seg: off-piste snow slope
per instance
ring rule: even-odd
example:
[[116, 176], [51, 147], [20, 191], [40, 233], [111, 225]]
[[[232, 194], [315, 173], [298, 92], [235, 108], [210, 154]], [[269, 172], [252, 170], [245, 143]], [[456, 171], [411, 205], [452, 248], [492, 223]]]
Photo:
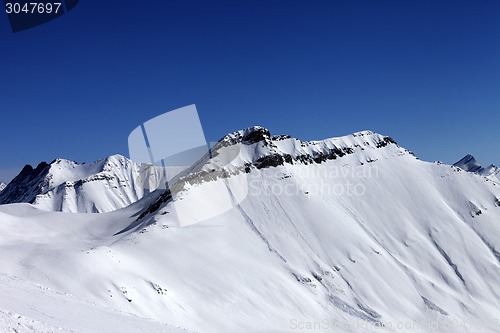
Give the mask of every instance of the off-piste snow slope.
[[[177, 176], [167, 191], [157, 190], [123, 209], [102, 214], [74, 214], [44, 211], [28, 204], [0, 205], [1, 292], [0, 323], [11, 330], [17, 325], [16, 315], [21, 316], [19, 327], [31, 320], [47, 331], [53, 327], [80, 332], [139, 332], [138, 327], [161, 327], [157, 332], [171, 332], [179, 327], [197, 332], [498, 332], [500, 311], [500, 185], [480, 175], [464, 171], [459, 167], [422, 161], [388, 137], [368, 131], [321, 141], [304, 142], [285, 136], [271, 137], [268, 131], [259, 126], [226, 135], [212, 153], [213, 158], [204, 160]], [[114, 326], [120, 317], [127, 318], [130, 328]]]

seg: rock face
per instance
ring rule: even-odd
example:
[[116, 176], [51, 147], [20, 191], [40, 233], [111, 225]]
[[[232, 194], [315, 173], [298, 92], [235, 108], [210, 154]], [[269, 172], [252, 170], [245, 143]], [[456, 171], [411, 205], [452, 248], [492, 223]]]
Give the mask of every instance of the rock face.
[[35, 198], [36, 192], [40, 193], [46, 191], [45, 187], [48, 185], [47, 178], [50, 167], [46, 162], [41, 162], [35, 169], [30, 165], [26, 165], [21, 171], [3, 190], [0, 194], [0, 204], [26, 202], [32, 203]]

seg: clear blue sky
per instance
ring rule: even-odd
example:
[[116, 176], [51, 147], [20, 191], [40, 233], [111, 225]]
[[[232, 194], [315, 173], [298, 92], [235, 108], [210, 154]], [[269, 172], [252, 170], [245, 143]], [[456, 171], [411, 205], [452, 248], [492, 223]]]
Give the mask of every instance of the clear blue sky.
[[484, 164], [500, 164], [499, 144], [500, 106], [500, 1], [400, 1], [320, 1], [117, 1], [81, 0], [78, 6], [62, 17], [39, 27], [12, 34], [5, 14], [0, 13], [0, 48], [1, 146], [0, 178], [6, 178], [25, 164], [59, 157], [88, 162], [116, 153], [127, 155], [127, 137], [131, 130], [144, 121], [172, 109], [193, 103], [197, 105], [208, 140], [216, 140], [228, 132], [252, 125], [263, 125], [276, 134], [289, 134], [304, 140], [321, 139], [369, 129], [394, 137], [401, 145], [413, 151], [423, 160], [453, 162], [470, 152]]

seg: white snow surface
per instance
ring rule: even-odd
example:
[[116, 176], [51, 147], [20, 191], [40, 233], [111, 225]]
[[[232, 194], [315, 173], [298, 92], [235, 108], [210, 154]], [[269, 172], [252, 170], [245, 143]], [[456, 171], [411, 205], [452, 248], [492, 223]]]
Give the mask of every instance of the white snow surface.
[[[500, 186], [488, 179], [453, 166], [420, 161], [407, 150], [385, 140], [384, 136], [367, 131], [336, 139], [304, 143], [292, 138], [276, 137], [252, 143], [241, 139], [242, 130], [226, 138], [226, 150], [237, 151], [237, 156], [222, 168], [215, 158], [188, 171], [220, 173], [227, 168], [229, 175], [210, 179], [191, 177], [172, 200], [158, 201], [161, 191], [154, 192], [123, 209], [101, 214], [74, 214], [45, 211], [28, 204], [0, 205], [0, 329], [9, 332], [19, 327], [29, 332], [176, 332], [182, 329], [195, 332], [498, 332], [500, 297]], [[334, 148], [353, 150], [347, 154], [318, 162], [305, 160], [257, 169], [262, 157], [288, 154], [297, 159], [306, 155], [317, 156]], [[248, 190], [246, 198], [220, 214], [213, 215], [221, 196], [242, 191], [242, 187]], [[183, 208], [212, 218], [182, 228]], [[253, 162], [248, 173], [241, 169]]]
[[144, 318], [139, 317], [129, 313], [118, 311], [108, 307], [101, 307], [94, 303], [77, 298], [69, 294], [55, 291], [38, 283], [29, 282], [10, 275], [0, 274], [0, 294], [9, 296], [0, 298], [0, 328], [2, 332], [29, 333], [37, 332], [50, 333], [59, 332], [63, 333], [78, 332], [100, 333], [105, 332], [140, 332], [155, 333], [159, 332], [174, 333], [189, 333], [190, 331]]

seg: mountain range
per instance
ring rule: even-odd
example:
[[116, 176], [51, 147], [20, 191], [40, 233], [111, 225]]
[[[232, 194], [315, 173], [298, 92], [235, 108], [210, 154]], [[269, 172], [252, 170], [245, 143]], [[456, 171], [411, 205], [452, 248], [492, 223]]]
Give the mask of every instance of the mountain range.
[[[304, 142], [286, 135], [273, 136], [266, 128], [256, 126], [228, 134], [193, 166], [172, 172], [167, 188], [161, 186], [160, 172], [117, 155], [88, 165], [61, 160], [25, 168], [0, 194], [0, 278], [0, 300], [0, 328], [46, 332], [57, 330], [63, 332], [306, 332], [326, 330], [341, 332], [498, 332], [500, 298], [500, 188], [497, 167], [481, 168], [470, 154], [454, 165], [422, 161], [392, 138], [369, 131], [318, 141]], [[145, 179], [153, 179], [153, 186], [144, 186]]]
[[21, 203], [30, 203], [39, 208], [52, 211], [83, 213], [97, 213], [113, 211], [127, 206], [141, 198], [159, 185], [163, 177], [161, 168], [138, 164], [120, 155], [114, 155], [90, 164], [80, 164], [76, 162], [63, 159], [57, 159], [50, 163], [42, 162], [34, 168], [30, 165], [26, 165], [22, 170], [0, 193], [0, 204]]

